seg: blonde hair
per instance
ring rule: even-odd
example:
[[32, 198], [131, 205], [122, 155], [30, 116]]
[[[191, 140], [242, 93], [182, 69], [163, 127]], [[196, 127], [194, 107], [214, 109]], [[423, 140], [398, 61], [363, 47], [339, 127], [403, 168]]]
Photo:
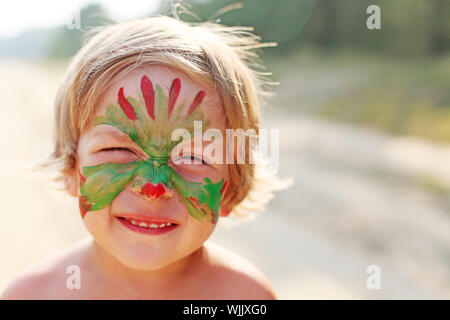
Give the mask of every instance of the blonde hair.
[[[111, 82], [136, 68], [153, 64], [168, 66], [184, 73], [197, 82], [208, 87], [214, 88], [221, 101], [225, 114], [228, 128], [259, 131], [259, 107], [260, 99], [263, 94], [264, 74], [254, 71], [258, 57], [255, 49], [270, 45], [261, 43], [259, 38], [251, 33], [251, 28], [239, 27], [228, 27], [211, 22], [195, 23], [187, 23], [174, 18], [161, 16], [142, 19], [101, 28], [79, 51], [73, 58], [57, 94], [55, 105], [56, 126], [54, 151], [43, 166], [59, 166], [59, 181], [74, 168], [78, 141], [81, 133], [87, 127], [102, 94]], [[259, 178], [257, 164], [253, 165], [247, 163], [229, 165], [230, 182], [224, 195], [223, 206], [238, 215], [261, 209], [271, 197], [271, 190], [265, 178]]]

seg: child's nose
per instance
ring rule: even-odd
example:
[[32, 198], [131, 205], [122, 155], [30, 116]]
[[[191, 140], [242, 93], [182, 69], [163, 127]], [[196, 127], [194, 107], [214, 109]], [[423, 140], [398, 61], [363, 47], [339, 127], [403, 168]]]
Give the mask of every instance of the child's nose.
[[172, 197], [173, 195], [173, 191], [165, 186], [160, 182], [159, 181], [156, 185], [152, 182], [150, 181], [140, 186], [133, 186], [133, 191], [141, 195], [144, 195], [147, 200], [151, 201], [155, 201], [161, 199], [167, 199]]

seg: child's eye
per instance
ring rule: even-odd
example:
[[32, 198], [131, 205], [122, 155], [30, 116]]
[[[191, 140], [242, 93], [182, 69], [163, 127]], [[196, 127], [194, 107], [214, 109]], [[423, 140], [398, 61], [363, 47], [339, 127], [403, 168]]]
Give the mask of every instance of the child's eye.
[[[187, 156], [180, 156], [176, 157], [175, 161], [173, 161], [177, 164], [197, 164], [208, 165], [210, 164], [206, 162], [201, 158], [194, 155], [191, 155]], [[190, 161], [185, 161], [188, 160]]]
[[130, 150], [130, 149], [122, 147], [110, 147], [112, 148], [107, 148], [101, 149], [101, 151], [105, 151], [109, 152], [116, 151], [121, 151], [134, 152]]
[[205, 165], [209, 164], [207, 163], [201, 158], [197, 157], [193, 155], [189, 156], [181, 157], [183, 159], [187, 159], [191, 160], [191, 164], [200, 164], [200, 163]]

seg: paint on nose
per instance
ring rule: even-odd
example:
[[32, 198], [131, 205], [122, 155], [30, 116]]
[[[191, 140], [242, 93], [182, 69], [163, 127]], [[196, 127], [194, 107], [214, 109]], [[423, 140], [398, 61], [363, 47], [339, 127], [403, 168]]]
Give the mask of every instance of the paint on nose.
[[165, 198], [169, 195], [166, 191], [164, 185], [160, 182], [156, 184], [156, 185], [151, 182], [147, 182], [146, 184], [141, 187], [140, 193], [143, 194], [149, 198], [149, 200], [156, 200], [161, 198]]

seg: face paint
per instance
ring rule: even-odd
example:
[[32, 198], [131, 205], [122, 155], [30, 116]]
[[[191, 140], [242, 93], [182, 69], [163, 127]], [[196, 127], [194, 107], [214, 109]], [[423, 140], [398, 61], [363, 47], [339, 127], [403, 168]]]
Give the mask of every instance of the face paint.
[[190, 215], [199, 220], [210, 217], [212, 222], [217, 222], [220, 203], [225, 185], [224, 179], [214, 184], [209, 178], [205, 178], [203, 183], [186, 180], [168, 165], [171, 151], [180, 141], [171, 141], [172, 131], [178, 128], [186, 128], [191, 134], [194, 129], [194, 121], [203, 121], [203, 125], [209, 128], [210, 122], [204, 119], [199, 107], [205, 95], [205, 91], [199, 91], [189, 107], [186, 115], [181, 114], [185, 106], [184, 102], [174, 111], [175, 104], [181, 89], [181, 84], [178, 78], [173, 81], [167, 97], [159, 85], [154, 86], [147, 76], [143, 76], [141, 80], [141, 93], [138, 99], [124, 96], [123, 87], [119, 90], [117, 103], [108, 107], [105, 115], [99, 116], [94, 119], [94, 125], [106, 124], [114, 126], [127, 135], [148, 155], [149, 159], [124, 163], [103, 163], [98, 165], [83, 167], [80, 176], [80, 190], [79, 205], [83, 218], [87, 211], [95, 211], [107, 207], [131, 182], [133, 191], [145, 195], [148, 199], [153, 200], [172, 196], [166, 192], [165, 187], [177, 192], [187, 208]]

